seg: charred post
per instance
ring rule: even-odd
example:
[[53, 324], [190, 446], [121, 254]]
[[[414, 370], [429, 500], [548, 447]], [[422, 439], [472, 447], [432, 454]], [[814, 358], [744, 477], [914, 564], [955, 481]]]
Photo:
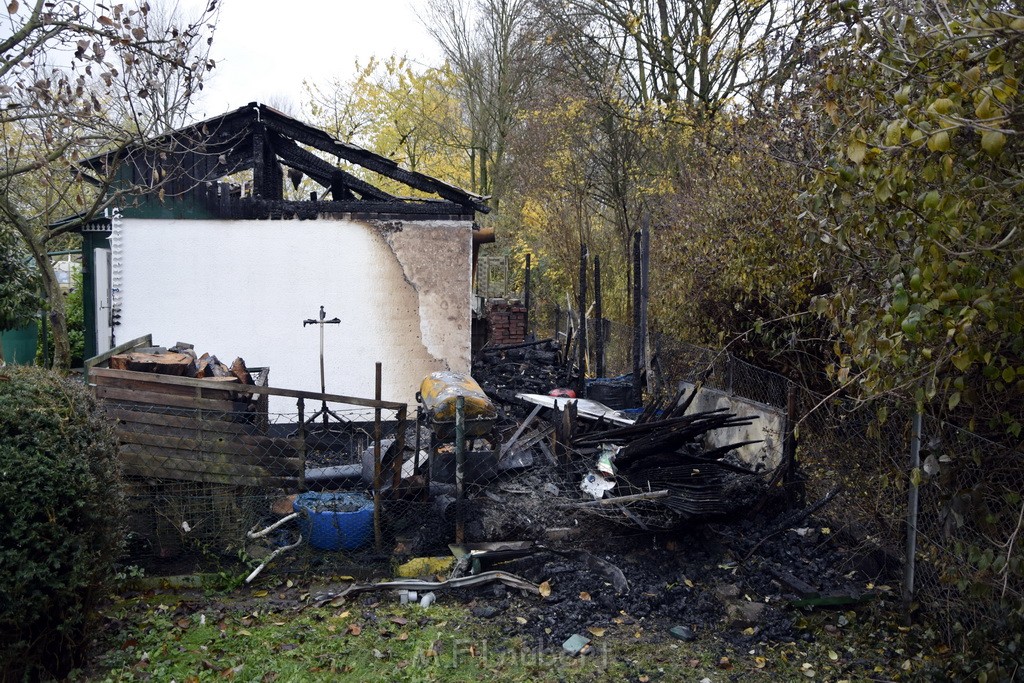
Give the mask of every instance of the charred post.
[[587, 352], [588, 348], [587, 341], [587, 272], [588, 250], [587, 245], [581, 245], [579, 279], [578, 323], [579, 327], [577, 334], [578, 344], [578, 361], [579, 375], [577, 385], [577, 396], [584, 397], [587, 372]]
[[602, 303], [601, 272], [600, 257], [595, 254], [594, 261], [594, 285], [595, 317], [596, 323], [595, 327], [596, 361], [596, 377], [603, 378], [605, 375], [605, 351], [604, 346], [605, 342]]

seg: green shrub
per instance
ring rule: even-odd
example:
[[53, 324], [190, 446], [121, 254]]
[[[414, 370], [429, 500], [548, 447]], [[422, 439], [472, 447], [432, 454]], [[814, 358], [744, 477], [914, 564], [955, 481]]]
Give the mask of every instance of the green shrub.
[[43, 675], [62, 676], [80, 663], [89, 618], [97, 599], [104, 595], [122, 547], [123, 496], [120, 485], [116, 443], [95, 409], [94, 401], [84, 386], [35, 367], [0, 369], [0, 577], [0, 655], [0, 680], [15, 680]]

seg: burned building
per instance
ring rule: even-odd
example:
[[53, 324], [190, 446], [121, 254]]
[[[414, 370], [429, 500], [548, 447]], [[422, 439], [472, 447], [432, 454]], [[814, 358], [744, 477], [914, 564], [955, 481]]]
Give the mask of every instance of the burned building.
[[84, 161], [87, 178], [117, 194], [106, 214], [82, 227], [85, 274], [86, 358], [145, 333], [164, 340], [184, 338], [207, 350], [232, 349], [253, 364], [272, 367], [277, 385], [309, 388], [318, 384], [318, 336], [301, 325], [322, 306], [342, 322], [326, 335], [326, 386], [337, 394], [363, 395], [373, 383], [374, 361], [384, 362], [384, 397], [410, 402], [422, 376], [436, 370], [468, 371], [470, 362], [472, 262], [481, 231], [473, 218], [488, 209], [484, 199], [425, 174], [406, 170], [391, 160], [346, 142], [259, 103], [252, 104], [173, 132], [151, 142]]

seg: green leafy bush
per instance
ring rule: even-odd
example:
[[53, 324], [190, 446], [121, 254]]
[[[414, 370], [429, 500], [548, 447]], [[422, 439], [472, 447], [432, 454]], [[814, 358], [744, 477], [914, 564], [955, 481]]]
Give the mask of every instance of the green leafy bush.
[[38, 368], [16, 368], [0, 371], [0, 577], [0, 634], [0, 681], [42, 675], [63, 676], [80, 662], [89, 617], [96, 600], [103, 595], [122, 547], [123, 498], [120, 487], [116, 442], [96, 412], [94, 401], [83, 386]]
[[0, 331], [20, 328], [34, 320], [41, 305], [41, 301], [38, 294], [39, 282], [38, 278], [28, 265], [27, 255], [18, 245], [14, 236], [0, 225]]

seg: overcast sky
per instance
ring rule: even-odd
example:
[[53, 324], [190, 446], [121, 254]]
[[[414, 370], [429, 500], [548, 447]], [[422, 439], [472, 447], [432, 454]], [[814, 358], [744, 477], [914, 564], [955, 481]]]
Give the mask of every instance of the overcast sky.
[[[214, 116], [254, 101], [266, 102], [274, 98], [288, 98], [292, 103], [298, 116], [304, 103], [303, 79], [313, 82], [352, 75], [356, 58], [365, 63], [370, 56], [406, 55], [415, 62], [435, 64], [441, 60], [439, 51], [417, 17], [416, 12], [424, 0], [223, 0], [211, 55], [218, 63], [194, 112], [200, 118]], [[203, 0], [184, 0], [182, 6], [203, 6]]]

